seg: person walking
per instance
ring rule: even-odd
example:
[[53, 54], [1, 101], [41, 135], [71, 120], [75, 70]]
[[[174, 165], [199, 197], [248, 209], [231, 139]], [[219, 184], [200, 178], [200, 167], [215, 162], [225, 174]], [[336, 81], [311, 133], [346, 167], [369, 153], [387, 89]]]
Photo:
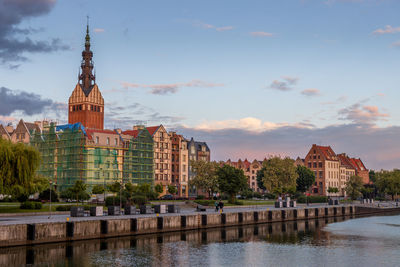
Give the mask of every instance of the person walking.
[[222, 212], [223, 212], [223, 208], [224, 204], [221, 199], [219, 202], [219, 207], [221, 211]]
[[217, 200], [215, 202], [215, 211], [218, 212], [219, 208], [219, 204]]

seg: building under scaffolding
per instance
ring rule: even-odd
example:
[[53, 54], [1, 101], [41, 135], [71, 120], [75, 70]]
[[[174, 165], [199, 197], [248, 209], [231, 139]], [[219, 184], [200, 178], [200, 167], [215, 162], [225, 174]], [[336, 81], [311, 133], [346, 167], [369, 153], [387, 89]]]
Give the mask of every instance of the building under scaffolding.
[[129, 135], [123, 134], [118, 130], [104, 130], [86, 129], [79, 123], [74, 124], [69, 124], [56, 127], [52, 124], [41, 132], [35, 132], [30, 144], [38, 149], [42, 157], [42, 161], [38, 173], [43, 176], [53, 180], [58, 190], [63, 190], [73, 185], [76, 180], [83, 180], [90, 188], [96, 184], [105, 185], [115, 182], [138, 184], [154, 182], [153, 140], [146, 128], [142, 127], [138, 130], [134, 131]]

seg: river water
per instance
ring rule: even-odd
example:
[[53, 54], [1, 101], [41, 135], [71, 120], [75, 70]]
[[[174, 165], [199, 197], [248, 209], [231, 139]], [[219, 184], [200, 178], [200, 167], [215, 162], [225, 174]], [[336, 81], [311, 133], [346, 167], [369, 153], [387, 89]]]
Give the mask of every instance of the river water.
[[73, 242], [0, 249], [0, 266], [83, 266], [231, 266], [375, 266], [400, 266], [400, 216], [396, 215], [356, 218], [334, 218], [304, 221], [220, 228], [153, 235]]

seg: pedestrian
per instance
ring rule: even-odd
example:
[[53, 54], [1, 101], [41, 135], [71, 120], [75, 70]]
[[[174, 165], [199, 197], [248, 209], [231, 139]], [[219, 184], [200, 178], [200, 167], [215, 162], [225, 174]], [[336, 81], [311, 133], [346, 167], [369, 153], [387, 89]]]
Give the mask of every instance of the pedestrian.
[[218, 212], [219, 208], [219, 204], [217, 200], [215, 202], [215, 211]]
[[223, 212], [223, 208], [224, 204], [221, 199], [219, 202], [219, 207], [221, 211], [222, 212]]

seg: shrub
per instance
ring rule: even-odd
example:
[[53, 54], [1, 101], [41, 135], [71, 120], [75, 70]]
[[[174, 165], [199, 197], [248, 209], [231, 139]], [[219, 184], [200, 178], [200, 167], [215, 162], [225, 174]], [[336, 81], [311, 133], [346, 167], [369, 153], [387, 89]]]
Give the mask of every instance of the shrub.
[[196, 200], [201, 200], [205, 199], [205, 196], [203, 195], [198, 195], [196, 198]]
[[257, 192], [254, 192], [253, 195], [253, 197], [258, 198], [262, 198], [263, 197], [261, 193]]
[[72, 206], [73, 205], [59, 205], [61, 206], [56, 206], [56, 211], [70, 211]]
[[[110, 196], [112, 197], [107, 197], [106, 200], [106, 206], [112, 206], [114, 205], [119, 206], [120, 204], [120, 200], [119, 196]], [[121, 201], [122, 199], [122, 206], [125, 206], [127, 201], [126, 197], [122, 196]]]
[[[49, 201], [50, 199], [50, 189], [46, 189], [39, 194], [39, 198], [40, 200], [44, 200]], [[54, 190], [52, 188], [51, 193], [51, 201], [53, 202], [57, 202], [59, 201], [58, 197], [58, 193]]]
[[325, 196], [305, 196], [303, 195], [298, 198], [297, 197], [297, 202], [300, 203], [307, 203], [307, 197], [309, 203], [326, 203], [327, 201], [327, 197]]
[[195, 200], [194, 202], [201, 205], [206, 206], [213, 206], [215, 202], [214, 200], [210, 200], [198, 199], [200, 200]]
[[37, 210], [42, 209], [42, 203], [38, 202], [33, 202], [27, 201], [20, 204], [20, 209], [26, 209]]
[[146, 202], [146, 197], [142, 195], [136, 195], [132, 197], [132, 201], [136, 204], [140, 206], [141, 205], [142, 205], [146, 204], [147, 200]]
[[272, 200], [276, 199], [276, 195], [271, 193], [265, 193], [263, 197], [267, 199], [272, 199]]

